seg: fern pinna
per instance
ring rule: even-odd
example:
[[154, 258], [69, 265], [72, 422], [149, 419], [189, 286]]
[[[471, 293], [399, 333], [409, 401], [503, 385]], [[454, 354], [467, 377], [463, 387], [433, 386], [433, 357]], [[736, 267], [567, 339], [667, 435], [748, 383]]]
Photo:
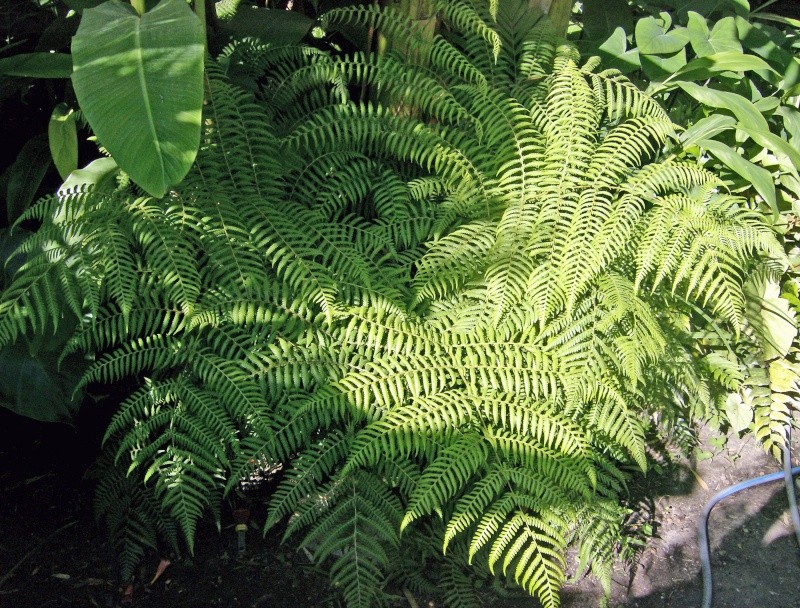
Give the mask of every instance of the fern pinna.
[[[29, 258], [1, 299], [0, 341], [10, 343], [23, 331], [48, 331], [69, 318], [78, 328], [66, 352], [84, 351], [95, 357], [83, 384], [135, 378], [138, 386], [122, 403], [105, 437], [128, 476], [100, 484], [99, 504], [109, 510], [126, 483], [148, 508], [124, 529], [119, 515], [106, 515], [127, 553], [128, 573], [141, 546], [154, 544], [153, 522], [166, 517], [192, 548], [197, 520], [208, 512], [218, 517], [220, 500], [265, 459], [288, 469], [272, 500], [266, 529], [288, 518], [287, 537], [298, 533], [353, 608], [386, 603], [386, 582], [394, 576], [421, 586], [435, 562], [449, 606], [477, 605], [465, 566], [515, 582], [553, 608], [567, 573], [565, 550], [577, 545], [580, 573], [589, 568], [609, 587], [610, 567], [623, 532], [625, 481], [648, 466], [646, 437], [655, 413], [685, 414], [716, 407], [719, 387], [693, 331], [698, 317], [738, 334], [744, 323], [743, 280], [753, 268], [776, 273], [785, 255], [761, 220], [715, 176], [699, 166], [664, 159], [676, 129], [661, 108], [619, 74], [556, 44], [545, 21], [522, 0], [440, 2], [441, 34], [430, 41], [394, 13], [361, 7], [335, 10], [323, 17], [323, 27], [377, 27], [416, 52], [340, 57], [302, 47], [274, 47], [249, 40], [233, 44], [208, 69], [203, 143], [195, 168], [181, 185], [160, 201], [138, 196], [121, 181], [117, 189], [74, 191], [43, 201], [31, 213], [43, 226], [23, 247]], [[350, 91], [369, 87], [373, 102], [353, 102]]]

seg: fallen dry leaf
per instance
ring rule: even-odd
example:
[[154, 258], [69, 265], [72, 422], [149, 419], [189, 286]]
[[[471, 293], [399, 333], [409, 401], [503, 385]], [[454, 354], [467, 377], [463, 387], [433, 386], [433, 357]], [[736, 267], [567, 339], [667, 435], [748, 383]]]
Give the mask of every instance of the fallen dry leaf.
[[171, 563], [171, 561], [167, 559], [161, 559], [159, 564], [152, 579], [149, 584], [151, 587], [160, 577]]
[[134, 585], [130, 584], [125, 587], [123, 595], [122, 602], [121, 600], [122, 605], [131, 605], [133, 602], [133, 586]]

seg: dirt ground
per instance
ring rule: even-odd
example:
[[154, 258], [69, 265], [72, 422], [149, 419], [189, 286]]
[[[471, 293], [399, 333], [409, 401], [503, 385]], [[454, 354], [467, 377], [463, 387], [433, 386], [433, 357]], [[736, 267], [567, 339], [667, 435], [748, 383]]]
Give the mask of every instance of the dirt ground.
[[[91, 484], [83, 478], [83, 471], [94, 455], [94, 437], [65, 426], [31, 424], [0, 412], [0, 608], [118, 607], [125, 595], [116, 578], [115, 558], [94, 522], [91, 507]], [[620, 566], [615, 573], [610, 605], [618, 608], [699, 607], [701, 603], [701, 578], [696, 536], [696, 519], [707, 499], [730, 485], [780, 468], [751, 441], [732, 438], [725, 448], [713, 448], [705, 441], [706, 458], [695, 462], [683, 460], [662, 476], [650, 475], [645, 482], [655, 498], [654, 535], [633, 567]], [[148, 584], [156, 572], [161, 556], [152, 553], [145, 558], [132, 591], [131, 607], [205, 608], [214, 606], [258, 608], [321, 607], [338, 605], [328, 589], [326, 575], [309, 565], [303, 554], [279, 545], [276, 535], [262, 538], [258, 528], [247, 531], [248, 550], [243, 558], [236, 558], [233, 522], [225, 519], [221, 535], [212, 527], [199, 529], [196, 555], [191, 559], [175, 559], [152, 585]], [[745, 491], [722, 502], [712, 513], [710, 524], [715, 595], [714, 608], [800, 608], [800, 556], [790, 523], [785, 491], [781, 483]], [[564, 588], [564, 608], [589, 608], [600, 605], [602, 592], [590, 578]], [[534, 599], [523, 602], [486, 599], [485, 606], [536, 607]], [[420, 607], [437, 605], [426, 598], [417, 598]], [[256, 507], [252, 519], [263, 518]]]
[[[702, 459], [682, 460], [664, 476], [650, 476], [648, 480], [655, 500], [656, 535], [644, 549], [633, 567], [619, 567], [613, 578], [611, 606], [622, 608], [700, 608], [702, 601], [702, 584], [697, 536], [697, 522], [704, 505], [721, 490], [754, 477], [780, 471], [781, 465], [763, 452], [751, 439], [730, 438], [724, 448], [713, 448], [705, 432], [703, 444], [697, 452], [705, 452]], [[709, 517], [714, 608], [800, 608], [800, 555], [791, 522], [785, 488], [782, 481], [744, 490], [718, 503]], [[580, 608], [597, 605], [602, 593], [590, 580], [564, 590], [564, 608]], [[800, 454], [795, 440], [794, 454]]]

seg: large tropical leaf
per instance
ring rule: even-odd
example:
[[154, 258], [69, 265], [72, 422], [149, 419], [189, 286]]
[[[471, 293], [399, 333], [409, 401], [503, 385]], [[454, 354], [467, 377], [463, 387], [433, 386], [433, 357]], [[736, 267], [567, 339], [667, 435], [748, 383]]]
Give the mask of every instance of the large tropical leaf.
[[140, 16], [130, 6], [118, 0], [112, 0], [97, 7], [85, 10], [81, 24], [72, 44], [74, 70], [72, 80], [82, 110], [101, 142], [136, 183], [153, 196], [162, 196], [185, 176], [194, 160], [199, 144], [203, 84], [204, 33], [202, 24], [183, 0], [163, 0], [152, 10]]

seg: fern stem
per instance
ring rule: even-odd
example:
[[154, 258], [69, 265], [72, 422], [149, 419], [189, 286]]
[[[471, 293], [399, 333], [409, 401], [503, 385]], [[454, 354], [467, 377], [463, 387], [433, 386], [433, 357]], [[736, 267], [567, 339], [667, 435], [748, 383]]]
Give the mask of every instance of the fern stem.
[[419, 608], [419, 605], [414, 597], [410, 591], [407, 587], [403, 587], [403, 593], [409, 603], [412, 608]]

